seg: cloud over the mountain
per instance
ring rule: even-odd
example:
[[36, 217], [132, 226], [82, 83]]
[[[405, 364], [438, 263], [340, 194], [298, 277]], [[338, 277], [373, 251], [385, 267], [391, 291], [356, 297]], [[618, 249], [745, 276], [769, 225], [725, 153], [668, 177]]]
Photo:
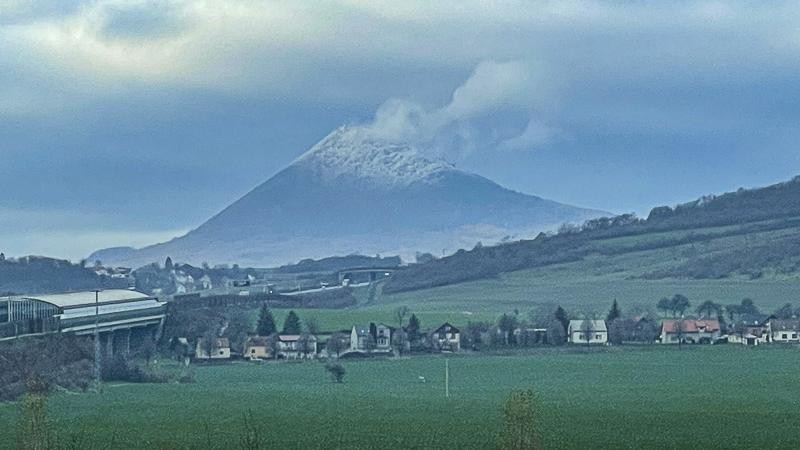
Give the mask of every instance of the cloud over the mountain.
[[[513, 149], [531, 149], [552, 139], [555, 135], [543, 122], [541, 118], [533, 117], [538, 115], [537, 106], [550, 104], [555, 97], [554, 88], [534, 66], [521, 60], [500, 62], [490, 60], [480, 62], [465, 81], [453, 91], [449, 103], [428, 109], [419, 103], [406, 99], [390, 98], [378, 108], [372, 122], [362, 125], [366, 129], [384, 139], [408, 142], [431, 153], [453, 155], [453, 150], [463, 152], [477, 147]], [[503, 112], [519, 113], [531, 116], [528, 124], [509, 136], [498, 135], [496, 129], [485, 126], [485, 119]], [[459, 136], [463, 138], [454, 142], [451, 136]]]

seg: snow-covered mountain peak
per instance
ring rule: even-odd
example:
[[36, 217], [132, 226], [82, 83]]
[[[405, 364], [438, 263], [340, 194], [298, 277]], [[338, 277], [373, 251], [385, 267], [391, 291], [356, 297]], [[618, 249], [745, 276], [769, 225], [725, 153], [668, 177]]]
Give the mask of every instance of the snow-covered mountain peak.
[[442, 171], [454, 170], [452, 166], [442, 161], [432, 161], [424, 157], [416, 150], [408, 144], [388, 141], [377, 136], [371, 130], [361, 127], [342, 126], [332, 132], [294, 162], [292, 166], [299, 166], [313, 170], [324, 179], [332, 179], [343, 177], [366, 180], [377, 184], [393, 186], [410, 184], [427, 178]]

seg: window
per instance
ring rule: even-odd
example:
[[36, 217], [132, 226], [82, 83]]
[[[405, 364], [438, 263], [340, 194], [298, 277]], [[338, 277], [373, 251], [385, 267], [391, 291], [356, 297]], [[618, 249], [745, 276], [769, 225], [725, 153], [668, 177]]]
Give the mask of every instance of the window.
[[792, 333], [792, 339], [796, 339], [797, 337], [797, 333]]
[[788, 338], [788, 334], [786, 333], [782, 333], [781, 338], [785, 340], [786, 339]]
[[256, 350], [255, 349], [251, 349], [251, 354], [255, 354], [256, 352]]
[[223, 350], [219, 350], [219, 354], [218, 352], [219, 355], [224, 355], [224, 351]]
[[595, 334], [595, 339], [597, 340], [601, 340], [601, 336], [602, 335], [598, 334], [596, 336]]

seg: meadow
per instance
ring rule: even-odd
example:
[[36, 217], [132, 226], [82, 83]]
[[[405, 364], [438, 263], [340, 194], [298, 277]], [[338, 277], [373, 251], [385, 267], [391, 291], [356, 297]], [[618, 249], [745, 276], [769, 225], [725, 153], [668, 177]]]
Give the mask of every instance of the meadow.
[[[50, 399], [49, 411], [54, 433], [63, 442], [74, 441], [82, 448], [238, 448], [248, 411], [268, 448], [494, 448], [502, 423], [502, 405], [512, 390], [532, 388], [538, 396], [539, 431], [543, 448], [800, 448], [800, 387], [797, 365], [800, 349], [793, 347], [748, 348], [722, 345], [679, 349], [650, 346], [633, 348], [549, 349], [504, 355], [462, 355], [344, 361], [346, 372], [344, 384], [332, 383], [321, 363], [236, 363], [195, 367], [197, 381], [193, 384], [105, 384], [100, 392], [54, 394]], [[12, 448], [18, 404], [1, 404], [0, 448]], [[446, 357], [450, 368], [450, 398], [445, 398], [443, 381]]]
[[[623, 310], [650, 308], [656, 314], [655, 305], [660, 298], [672, 296], [679, 293], [688, 296], [692, 305], [688, 313], [694, 313], [695, 307], [708, 300], [725, 305], [739, 302], [745, 298], [750, 298], [765, 312], [772, 312], [786, 303], [795, 303], [795, 307], [800, 306], [800, 279], [796, 277], [767, 276], [755, 280], [742, 277], [733, 277], [721, 279], [677, 279], [647, 280], [634, 276], [660, 264], [660, 258], [647, 252], [636, 252], [641, 254], [621, 256], [616, 258], [590, 258], [582, 261], [502, 274], [495, 278], [389, 295], [382, 294], [379, 287], [372, 301], [366, 301], [363, 287], [356, 294], [359, 305], [345, 309], [305, 309], [297, 311], [302, 318], [315, 317], [323, 330], [347, 329], [355, 323], [384, 322], [390, 325], [397, 324], [392, 312], [399, 306], [408, 306], [420, 319], [424, 328], [437, 326], [446, 320], [460, 327], [471, 321], [483, 320], [494, 321], [501, 314], [519, 312], [523, 317], [543, 304], [561, 305], [572, 315], [577, 316], [588, 313], [605, 314], [616, 298]], [[280, 324], [288, 310], [275, 310], [276, 318]]]

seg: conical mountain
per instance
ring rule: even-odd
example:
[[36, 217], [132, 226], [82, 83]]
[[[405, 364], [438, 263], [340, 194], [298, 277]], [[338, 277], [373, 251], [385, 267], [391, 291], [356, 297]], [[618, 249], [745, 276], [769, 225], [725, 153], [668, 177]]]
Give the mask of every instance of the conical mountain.
[[480, 240], [488, 244], [510, 235], [522, 237], [569, 222], [580, 222], [604, 213], [571, 206], [509, 190], [481, 176], [459, 170], [448, 164], [425, 158], [408, 145], [377, 138], [368, 130], [358, 127], [342, 127], [335, 130], [286, 168], [186, 235], [164, 243], [135, 250], [94, 253], [91, 258], [114, 264], [139, 265], [171, 257], [176, 261], [192, 263], [236, 263], [243, 265], [269, 266], [311, 258], [359, 252], [365, 254], [400, 254], [407, 259], [417, 251], [439, 252], [473, 245]]

